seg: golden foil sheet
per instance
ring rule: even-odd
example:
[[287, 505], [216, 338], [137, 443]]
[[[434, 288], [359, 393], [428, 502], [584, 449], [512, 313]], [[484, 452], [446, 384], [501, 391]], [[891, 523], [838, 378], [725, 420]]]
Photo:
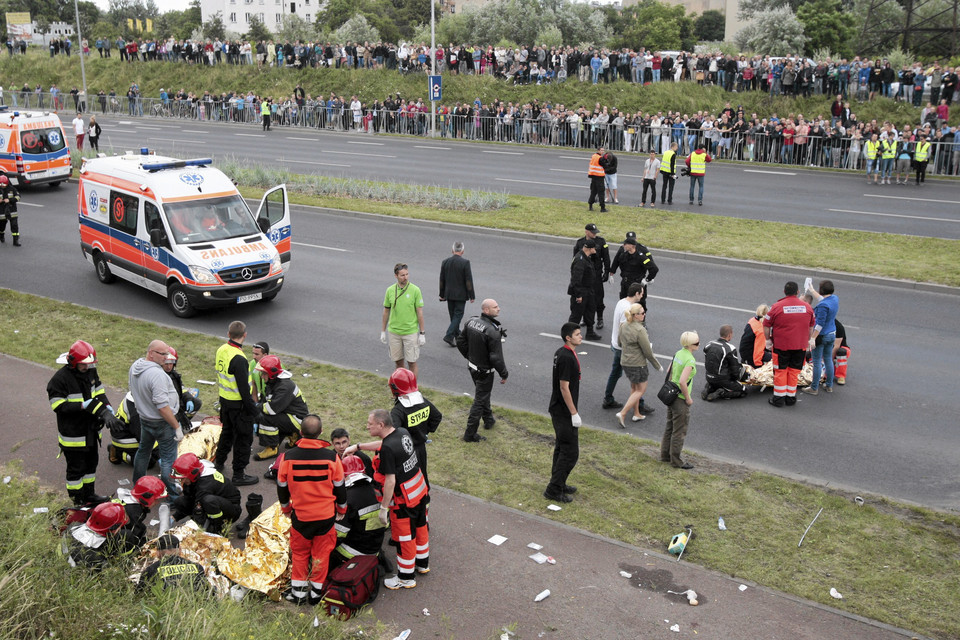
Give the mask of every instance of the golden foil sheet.
[[244, 549], [231, 549], [220, 552], [216, 559], [218, 569], [231, 580], [247, 588], [273, 596], [279, 593], [281, 585], [285, 586], [288, 580], [290, 555], [289, 540], [290, 518], [282, 513], [279, 503], [275, 502], [252, 521]]
[[215, 457], [222, 427], [218, 418], [209, 417], [204, 419], [200, 426], [189, 433], [185, 434], [183, 440], [178, 443], [178, 456], [187, 453], [195, 453], [199, 458], [213, 461]]
[[[185, 524], [168, 530], [167, 533], [175, 535], [180, 539], [180, 555], [203, 566], [207, 580], [219, 596], [225, 596], [229, 591], [231, 584], [225, 577], [217, 573], [219, 556], [229, 553], [232, 548], [230, 542], [227, 538], [202, 531], [193, 520], [188, 520]], [[129, 579], [134, 582], [139, 582], [140, 575], [145, 568], [159, 558], [159, 553], [156, 549], [156, 540], [151, 540], [145, 544], [137, 564], [136, 572], [130, 575]]]
[[[754, 368], [748, 365], [744, 365], [750, 375], [746, 383], [747, 384], [768, 387], [774, 387], [773, 368], [772, 361], [768, 361], [759, 368]], [[812, 363], [806, 361], [798, 377], [798, 387], [804, 387], [810, 385], [812, 378]]]

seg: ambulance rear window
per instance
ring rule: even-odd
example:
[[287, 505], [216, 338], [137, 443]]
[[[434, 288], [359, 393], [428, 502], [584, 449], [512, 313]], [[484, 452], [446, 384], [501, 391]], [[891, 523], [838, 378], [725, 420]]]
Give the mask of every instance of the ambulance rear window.
[[37, 155], [59, 151], [65, 148], [65, 141], [62, 131], [57, 127], [50, 127], [52, 128], [23, 131], [20, 135], [21, 146], [23, 154], [28, 155]]
[[222, 197], [164, 204], [164, 211], [177, 244], [189, 244], [214, 241], [241, 236], [261, 233], [249, 209], [240, 195]]

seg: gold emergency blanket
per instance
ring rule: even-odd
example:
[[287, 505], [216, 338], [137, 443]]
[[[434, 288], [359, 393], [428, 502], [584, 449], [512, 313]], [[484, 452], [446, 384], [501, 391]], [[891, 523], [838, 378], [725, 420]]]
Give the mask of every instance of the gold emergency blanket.
[[218, 418], [214, 417], [209, 417], [204, 419], [200, 426], [184, 436], [183, 440], [178, 443], [178, 455], [194, 452], [199, 458], [213, 461], [215, 457], [222, 427]]
[[289, 560], [289, 531], [291, 524], [290, 518], [282, 513], [279, 502], [276, 502], [251, 522], [244, 550], [230, 548], [217, 554], [217, 566], [221, 572], [233, 581], [243, 586], [266, 594], [277, 593], [281, 585], [286, 585]]
[[[743, 365], [750, 375], [745, 384], [767, 387], [774, 387], [773, 368], [772, 361], [768, 361], [759, 368], [754, 368], [749, 365]], [[810, 385], [812, 378], [812, 363], [806, 361], [798, 377], [798, 387], [805, 387]]]
[[[288, 580], [290, 518], [282, 513], [279, 503], [275, 503], [252, 521], [244, 549], [235, 549], [227, 538], [202, 531], [194, 521], [190, 520], [185, 524], [167, 531], [181, 539], [181, 556], [203, 565], [209, 581], [220, 595], [225, 595], [230, 591], [231, 581], [252, 590], [276, 597]], [[129, 576], [132, 581], [137, 582], [143, 569], [159, 557], [155, 539], [145, 544], [136, 573]]]

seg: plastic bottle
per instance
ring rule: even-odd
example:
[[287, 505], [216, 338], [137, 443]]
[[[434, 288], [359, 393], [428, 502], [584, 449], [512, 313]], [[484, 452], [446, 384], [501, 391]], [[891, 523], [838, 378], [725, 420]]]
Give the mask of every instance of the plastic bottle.
[[159, 528], [159, 535], [164, 535], [169, 528], [171, 523], [170, 505], [165, 503], [160, 505], [158, 510]]
[[535, 598], [535, 602], [539, 602], [545, 599], [552, 594], [549, 589], [546, 589], [538, 594]]

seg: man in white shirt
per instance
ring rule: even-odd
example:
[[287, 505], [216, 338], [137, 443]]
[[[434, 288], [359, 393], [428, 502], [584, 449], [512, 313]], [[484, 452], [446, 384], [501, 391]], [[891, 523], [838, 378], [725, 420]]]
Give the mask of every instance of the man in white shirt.
[[79, 112], [78, 112], [72, 122], [76, 137], [76, 149], [82, 152], [86, 129], [84, 121]]
[[642, 284], [638, 282], [630, 285], [626, 297], [618, 301], [614, 311], [611, 323], [612, 327], [611, 336], [611, 349], [613, 353], [613, 362], [605, 390], [602, 409], [620, 409], [623, 405], [614, 399], [613, 394], [617, 383], [622, 375], [621, 360], [622, 351], [619, 345], [619, 333], [621, 323], [625, 322], [625, 314], [632, 304], [639, 303], [643, 295], [644, 288]]
[[649, 153], [649, 158], [644, 162], [643, 182], [642, 199], [640, 207], [645, 206], [648, 187], [651, 192], [651, 208], [655, 207], [656, 195], [656, 180], [661, 164], [656, 152], [652, 148]]

